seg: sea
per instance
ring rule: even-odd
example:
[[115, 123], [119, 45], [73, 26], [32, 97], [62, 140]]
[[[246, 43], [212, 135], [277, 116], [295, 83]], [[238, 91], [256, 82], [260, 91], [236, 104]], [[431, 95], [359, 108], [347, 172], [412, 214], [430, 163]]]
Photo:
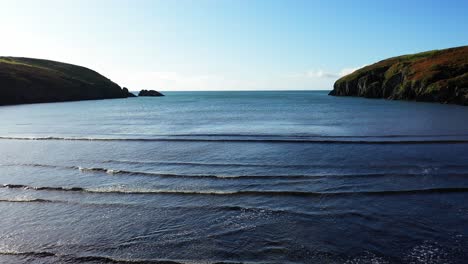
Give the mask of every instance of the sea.
[[165, 97], [152, 97], [8, 106], [0, 107], [0, 263], [350, 263], [468, 263], [468, 107], [442, 104], [328, 96], [326, 91], [228, 91], [222, 92], [167, 92]]

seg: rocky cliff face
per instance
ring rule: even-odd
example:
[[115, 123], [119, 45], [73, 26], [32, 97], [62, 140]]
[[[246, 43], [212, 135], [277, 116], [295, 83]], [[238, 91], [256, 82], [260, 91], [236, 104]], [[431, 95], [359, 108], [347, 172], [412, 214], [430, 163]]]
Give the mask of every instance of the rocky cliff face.
[[329, 95], [342, 96], [360, 96], [370, 98], [379, 98], [409, 100], [448, 103], [468, 105], [468, 46], [432, 51], [392, 58], [378, 62], [374, 64], [360, 69], [349, 75], [343, 77], [334, 83], [334, 88]]
[[83, 67], [54, 61], [27, 58], [7, 57], [0, 57], [0, 105], [53, 102], [84, 100], [120, 98], [124, 98], [129, 97], [129, 92], [105, 77], [94, 71]]

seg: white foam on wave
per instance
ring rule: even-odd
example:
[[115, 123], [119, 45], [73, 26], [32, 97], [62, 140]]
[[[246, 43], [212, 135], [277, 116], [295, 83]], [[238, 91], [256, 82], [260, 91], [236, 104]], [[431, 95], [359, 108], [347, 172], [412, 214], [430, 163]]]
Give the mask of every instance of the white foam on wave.
[[433, 263], [450, 263], [450, 258], [448, 252], [440, 246], [439, 246], [437, 242], [431, 242], [427, 241], [422, 244], [414, 247], [409, 253], [406, 257], [408, 263], [420, 264]]
[[382, 257], [378, 256], [375, 254], [371, 252], [366, 252], [358, 256], [344, 262], [346, 264], [388, 264], [389, 262]]

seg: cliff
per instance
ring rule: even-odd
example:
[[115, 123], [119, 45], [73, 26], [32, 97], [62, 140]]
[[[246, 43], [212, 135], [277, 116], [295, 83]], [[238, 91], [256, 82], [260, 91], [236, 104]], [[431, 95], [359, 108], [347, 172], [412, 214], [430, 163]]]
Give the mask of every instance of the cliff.
[[341, 96], [360, 96], [370, 98], [380, 98], [435, 102], [468, 105], [468, 46], [453, 48], [442, 50], [437, 50], [391, 58], [376, 63], [362, 68], [336, 81], [330, 95]]
[[47, 60], [13, 57], [0, 57], [0, 105], [53, 102], [102, 99], [119, 98], [125, 98], [130, 96], [127, 89], [123, 89], [118, 85], [105, 77], [94, 71], [80, 66]]

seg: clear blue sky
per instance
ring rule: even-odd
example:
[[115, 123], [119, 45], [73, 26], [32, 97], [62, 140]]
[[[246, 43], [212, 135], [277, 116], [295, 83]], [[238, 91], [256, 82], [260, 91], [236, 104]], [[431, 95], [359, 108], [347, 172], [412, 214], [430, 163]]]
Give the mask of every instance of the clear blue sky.
[[423, 0], [395, 0], [391, 1], [365, 0], [346, 1], [332, 0], [315, 1], [283, 0], [167, 0], [163, 1], [151, 0], [52, 0], [0, 0], [0, 35], [0, 55], [44, 58], [78, 64], [95, 69], [121, 85], [131, 89], [186, 90], [297, 89], [330, 89], [336, 78], [358, 67], [392, 56], [434, 49], [468, 45], [468, 1], [452, 0], [439, 1]]

